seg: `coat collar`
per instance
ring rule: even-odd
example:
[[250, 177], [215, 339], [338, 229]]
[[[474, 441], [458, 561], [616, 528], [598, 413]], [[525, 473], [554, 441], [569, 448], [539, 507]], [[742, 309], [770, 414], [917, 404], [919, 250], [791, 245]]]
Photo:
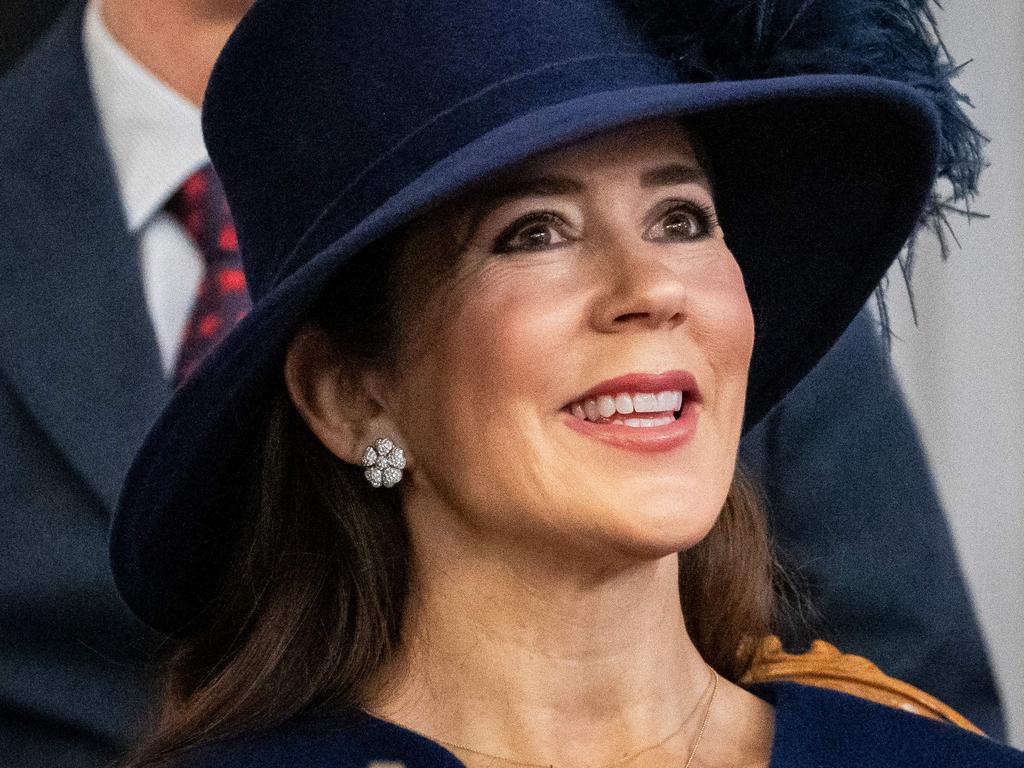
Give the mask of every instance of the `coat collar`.
[[940, 722], [836, 691], [788, 682], [754, 685], [749, 690], [775, 706], [776, 716], [770, 768], [939, 768], [958, 768], [975, 765], [990, 768], [1024, 768], [1024, 754], [948, 723]]
[[114, 507], [124, 475], [141, 439], [171, 392], [163, 376], [139, 273], [136, 244], [128, 232], [94, 108], [81, 47], [82, 4], [75, 1], [30, 53], [0, 83], [0, 126], [0, 275], [0, 372], [30, 413], [109, 510]]
[[[953, 726], [837, 692], [786, 682], [755, 685], [750, 690], [775, 706], [776, 718], [770, 768], [963, 768], [970, 765], [991, 768], [1024, 768], [1024, 754]], [[273, 768], [301, 764], [309, 768], [324, 768], [341, 765], [402, 765], [408, 768], [458, 768], [464, 764], [440, 745], [406, 728], [358, 712], [343, 716], [311, 716], [265, 732], [245, 735], [198, 750], [184, 766], [197, 768]]]

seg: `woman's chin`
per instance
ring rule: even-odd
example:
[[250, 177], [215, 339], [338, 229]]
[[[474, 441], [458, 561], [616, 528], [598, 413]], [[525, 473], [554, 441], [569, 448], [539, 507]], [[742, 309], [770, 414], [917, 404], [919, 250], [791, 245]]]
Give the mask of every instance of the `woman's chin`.
[[677, 497], [672, 503], [661, 503], [656, 499], [640, 499], [626, 508], [604, 509], [599, 514], [602, 519], [600, 538], [604, 541], [609, 553], [640, 561], [653, 560], [688, 549], [701, 541], [710, 531], [716, 523], [722, 504], [680, 504]]
[[643, 559], [656, 559], [691, 548], [705, 538], [713, 527], [718, 514], [694, 519], [667, 521], [653, 520], [644, 528], [631, 536], [624, 536], [622, 540], [624, 548], [634, 553]]

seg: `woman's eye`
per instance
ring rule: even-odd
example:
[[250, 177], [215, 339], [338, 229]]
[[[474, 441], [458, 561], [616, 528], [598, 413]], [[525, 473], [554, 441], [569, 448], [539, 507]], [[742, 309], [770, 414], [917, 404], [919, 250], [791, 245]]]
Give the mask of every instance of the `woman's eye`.
[[493, 248], [495, 253], [541, 250], [561, 244], [568, 239], [559, 230], [566, 225], [561, 218], [551, 213], [530, 214], [507, 227], [496, 239]]
[[713, 209], [696, 203], [683, 203], [674, 205], [662, 214], [661, 218], [649, 229], [645, 239], [653, 240], [690, 240], [699, 239], [710, 235], [717, 223]]

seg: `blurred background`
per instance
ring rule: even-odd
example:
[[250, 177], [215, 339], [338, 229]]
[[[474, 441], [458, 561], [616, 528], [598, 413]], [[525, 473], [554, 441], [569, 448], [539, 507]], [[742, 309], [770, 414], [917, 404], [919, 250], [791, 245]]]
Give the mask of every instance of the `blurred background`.
[[[938, 16], [940, 29], [955, 60], [968, 63], [957, 82], [973, 98], [975, 122], [991, 141], [986, 150], [991, 167], [984, 173], [975, 209], [990, 217], [968, 223], [956, 217], [952, 222], [960, 247], [952, 242], [949, 261], [942, 263], [936, 241], [922, 238], [913, 275], [914, 321], [911, 303], [898, 268], [891, 273], [888, 303], [893, 333], [892, 358], [920, 429], [953, 530], [965, 574], [985, 632], [1006, 709], [1011, 744], [1024, 747], [1024, 455], [1024, 218], [1024, 2], [1013, 0], [946, 0]], [[53, 20], [63, 6], [63, 0], [0, 0], [0, 72], [4, 71]]]
[[939, 27], [955, 61], [967, 62], [957, 83], [972, 98], [974, 123], [992, 140], [985, 149], [991, 166], [983, 173], [975, 209], [990, 216], [969, 224], [956, 216], [951, 222], [961, 247], [952, 242], [948, 261], [942, 263], [935, 240], [922, 239], [912, 278], [916, 326], [899, 269], [890, 272], [889, 307], [894, 335], [892, 350], [894, 363], [924, 442], [952, 528], [962, 564], [988, 643], [1007, 715], [1011, 743], [1024, 748], [1024, 438], [1024, 118], [1024, 3], [1019, 0], [947, 0], [938, 15]]

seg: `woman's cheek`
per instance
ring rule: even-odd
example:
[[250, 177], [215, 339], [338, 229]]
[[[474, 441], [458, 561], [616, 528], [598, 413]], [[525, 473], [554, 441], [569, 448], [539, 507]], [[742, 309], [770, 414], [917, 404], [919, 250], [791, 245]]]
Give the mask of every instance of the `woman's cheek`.
[[730, 252], [726, 251], [725, 255], [718, 264], [714, 274], [714, 285], [721, 322], [730, 329], [730, 334], [736, 341], [749, 340], [748, 344], [740, 345], [739, 349], [752, 348], [754, 332], [753, 314], [742, 273], [738, 264]]
[[736, 433], [737, 440], [745, 406], [749, 369], [754, 341], [754, 323], [752, 311], [740, 270], [730, 255], [704, 270], [699, 294], [694, 294], [693, 310], [690, 316], [690, 333], [703, 353], [711, 373], [709, 393], [714, 393], [706, 404], [713, 421], [718, 424], [722, 435]]
[[472, 295], [467, 295], [461, 320], [460, 342], [474, 358], [473, 367], [489, 371], [514, 388], [522, 388], [531, 372], [539, 373], [551, 356], [570, 343], [569, 336], [578, 324], [576, 303], [573, 296], [574, 286], [568, 284], [559, 265], [532, 262], [528, 265], [512, 265], [491, 270], [474, 281]]
[[755, 328], [752, 308], [743, 283], [741, 281], [730, 294], [729, 299], [726, 303], [726, 311], [727, 323], [732, 329], [735, 342], [734, 348], [743, 362], [744, 368], [748, 367], [752, 354], [755, 335]]
[[754, 323], [752, 310], [740, 269], [727, 251], [723, 257], [705, 265], [699, 277], [699, 288], [695, 287], [690, 314], [691, 332], [706, 351], [711, 362], [717, 369], [726, 364], [740, 364], [747, 367], [752, 352], [754, 337]]

